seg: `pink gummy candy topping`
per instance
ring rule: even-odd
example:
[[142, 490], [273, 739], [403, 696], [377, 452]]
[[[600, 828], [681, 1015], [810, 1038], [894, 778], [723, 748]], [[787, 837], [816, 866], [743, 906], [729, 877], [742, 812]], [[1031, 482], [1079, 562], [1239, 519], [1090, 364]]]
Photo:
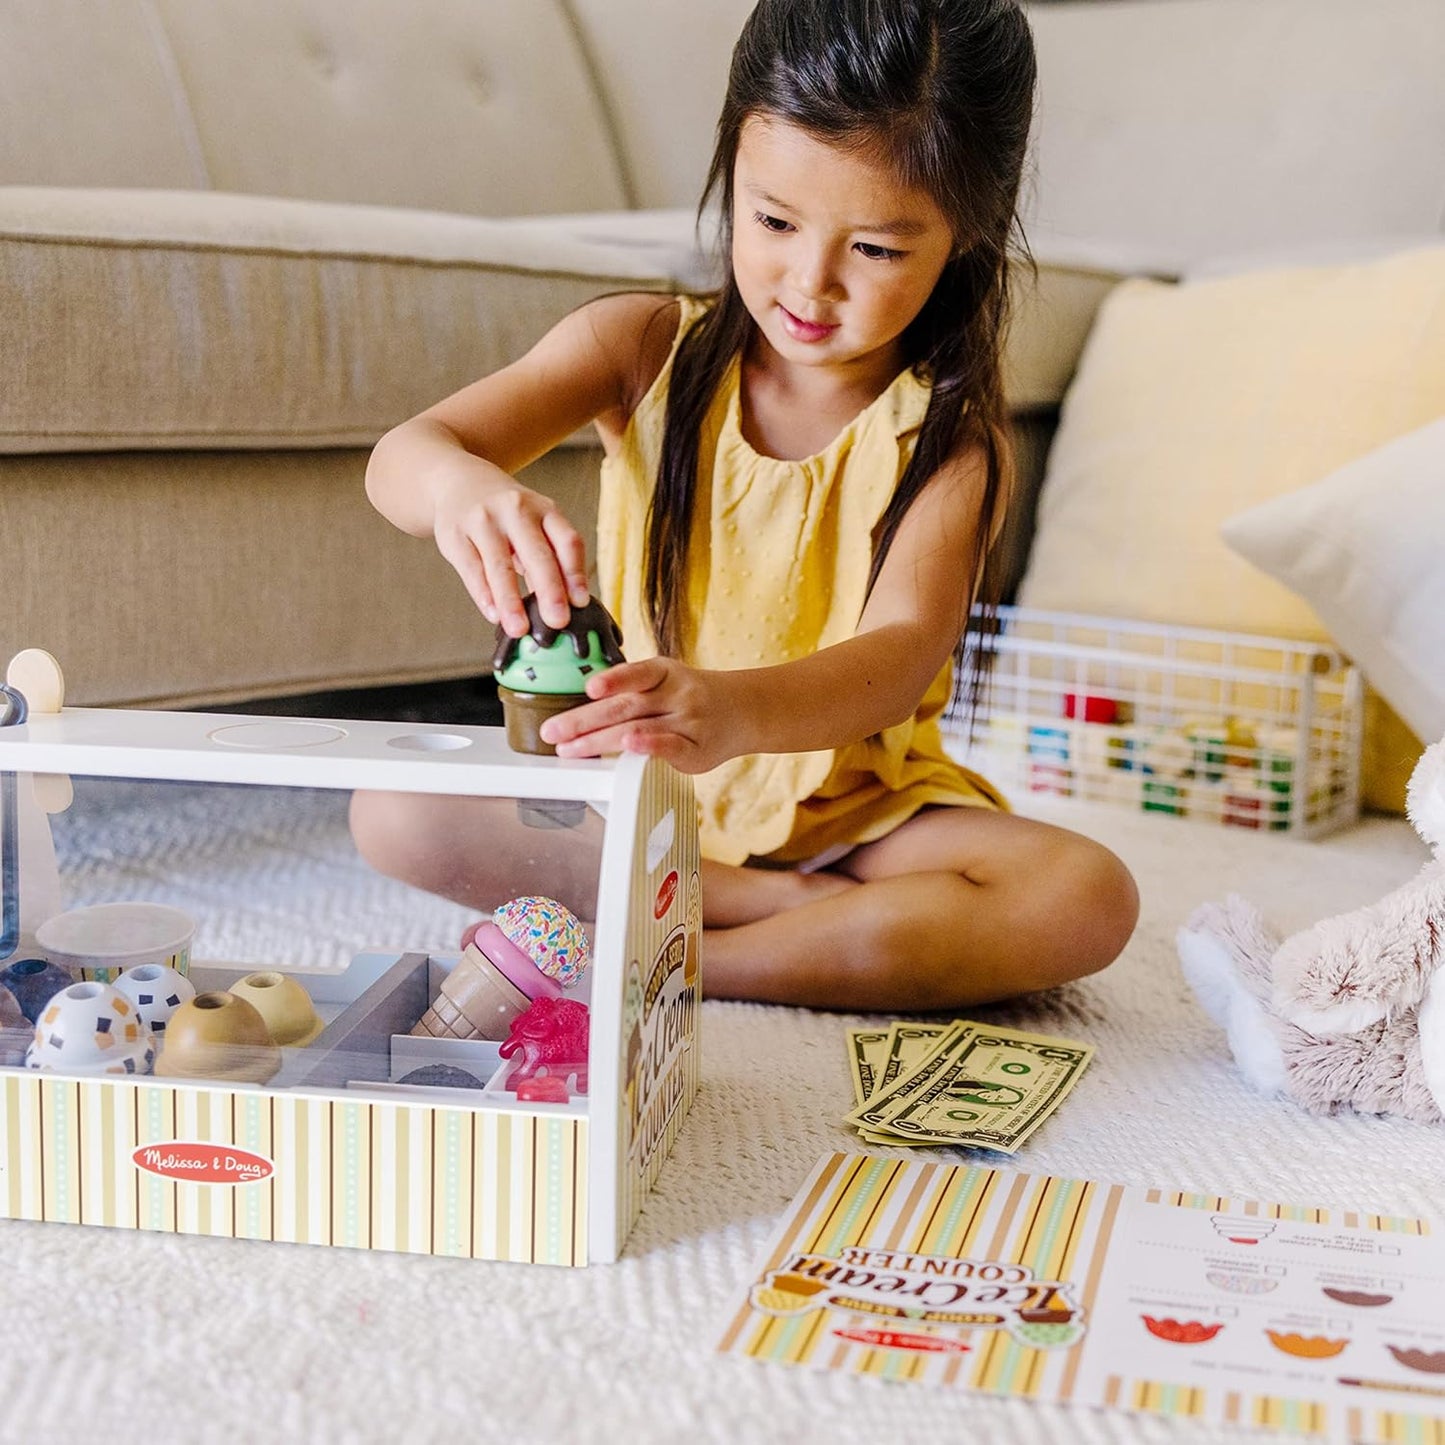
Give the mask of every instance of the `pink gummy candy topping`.
[[539, 896], [527, 896], [512, 900], [496, 909], [492, 919], [509, 941], [528, 955], [539, 970], [564, 986], [574, 983], [590, 963], [590, 944], [583, 926], [572, 912], [556, 900]]

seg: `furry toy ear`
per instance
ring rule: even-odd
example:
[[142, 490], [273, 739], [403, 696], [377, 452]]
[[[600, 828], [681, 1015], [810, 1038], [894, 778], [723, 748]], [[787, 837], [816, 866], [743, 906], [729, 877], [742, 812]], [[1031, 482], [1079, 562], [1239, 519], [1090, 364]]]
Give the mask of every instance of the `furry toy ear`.
[[1412, 773], [1407, 790], [1407, 813], [1416, 830], [1438, 855], [1445, 854], [1445, 740], [1440, 740], [1426, 749]]

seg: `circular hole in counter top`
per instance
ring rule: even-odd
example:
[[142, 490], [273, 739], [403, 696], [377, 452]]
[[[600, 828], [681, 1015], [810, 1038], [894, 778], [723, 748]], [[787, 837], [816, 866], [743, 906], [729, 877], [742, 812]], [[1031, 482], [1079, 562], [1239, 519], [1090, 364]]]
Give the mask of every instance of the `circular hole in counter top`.
[[427, 733], [425, 734], [409, 734], [387, 739], [388, 745], [398, 749], [428, 752], [452, 751], [472, 746], [473, 739], [462, 735], [443, 733]]
[[268, 722], [232, 724], [213, 731], [207, 735], [212, 742], [226, 746], [257, 749], [292, 749], [318, 746], [339, 741], [348, 736], [344, 730], [327, 724], [311, 722]]

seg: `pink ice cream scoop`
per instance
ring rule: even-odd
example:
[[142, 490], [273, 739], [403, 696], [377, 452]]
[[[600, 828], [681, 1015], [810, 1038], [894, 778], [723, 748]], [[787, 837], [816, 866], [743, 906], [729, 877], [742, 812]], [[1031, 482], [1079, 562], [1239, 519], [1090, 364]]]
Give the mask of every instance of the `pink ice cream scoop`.
[[548, 1077], [563, 1079], [569, 1074], [575, 1075], [578, 1093], [586, 1093], [588, 1085], [587, 1070], [590, 1020], [587, 1006], [576, 999], [538, 999], [522, 1014], [512, 1021], [507, 1038], [499, 1047], [501, 1057], [509, 1060], [520, 1054], [520, 1060], [508, 1077], [506, 1087], [515, 1091], [523, 1084], [538, 1077], [539, 1070], [545, 1068]]
[[523, 948], [517, 946], [495, 922], [483, 921], [468, 931], [463, 943], [474, 944], [506, 980], [529, 999], [562, 997], [562, 987], [555, 978], [543, 970]]
[[516, 899], [498, 908], [491, 919], [469, 926], [461, 940], [462, 957], [442, 982], [440, 991], [411, 1033], [439, 1037], [503, 1039], [511, 1023], [535, 1001], [561, 1001], [565, 986], [575, 982], [590, 962], [590, 943], [580, 922], [564, 905], [545, 897], [530, 896]]
[[[515, 961], [518, 954], [535, 971], [564, 988], [574, 985], [591, 962], [590, 942], [582, 924], [570, 910], [555, 900], [541, 896], [523, 896], [497, 907], [491, 921], [475, 925], [463, 935], [462, 946], [474, 941], [517, 987], [532, 998], [558, 995], [560, 988], [529, 987], [520, 980], [529, 976]], [[498, 954], [504, 952], [498, 934], [508, 947], [506, 963]], [[513, 967], [519, 970], [521, 977], [513, 977]]]

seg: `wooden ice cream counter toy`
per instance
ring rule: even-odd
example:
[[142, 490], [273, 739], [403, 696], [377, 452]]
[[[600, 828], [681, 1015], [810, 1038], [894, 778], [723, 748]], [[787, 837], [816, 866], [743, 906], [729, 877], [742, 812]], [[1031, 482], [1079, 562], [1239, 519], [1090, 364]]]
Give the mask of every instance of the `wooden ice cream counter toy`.
[[[41, 1026], [5, 1003], [0, 1093], [0, 1217], [574, 1265], [617, 1258], [698, 1088], [697, 1015], [701, 921], [696, 813], [690, 781], [663, 763], [637, 757], [579, 762], [516, 755], [499, 728], [62, 707], [58, 669], [52, 682], [17, 658], [0, 702], [0, 877], [6, 889], [0, 977], [67, 965], [82, 1003], [143, 996], [136, 980], [181, 976], [199, 1000], [266, 999], [269, 984], [303, 984], [320, 1028], [288, 1023], [290, 1044], [216, 1056], [261, 1062], [179, 1079], [162, 1068], [171, 1045], [130, 1045], [131, 1071], [100, 1074], [67, 1064], [65, 1049], [37, 1047]], [[358, 954], [343, 971], [286, 974], [172, 954], [137, 967], [83, 969], [42, 942], [76, 913], [56, 871], [47, 817], [67, 806], [70, 777], [406, 792], [508, 799], [555, 827], [590, 813], [602, 818], [595, 920], [585, 920], [592, 965], [567, 993], [587, 1006], [587, 1068], [550, 1094], [516, 1086], [518, 1054], [506, 1059], [496, 1040], [430, 1036], [418, 1027], [459, 962], [457, 954], [383, 950]], [[133, 1024], [122, 1003], [121, 1023], [103, 1022], [103, 1045]]]

